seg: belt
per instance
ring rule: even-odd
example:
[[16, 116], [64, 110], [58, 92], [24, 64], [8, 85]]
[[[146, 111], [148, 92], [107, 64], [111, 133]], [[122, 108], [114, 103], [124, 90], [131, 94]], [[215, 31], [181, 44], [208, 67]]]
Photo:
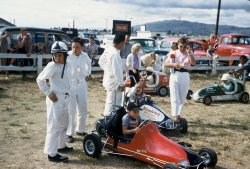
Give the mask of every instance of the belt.
[[188, 72], [188, 69], [181, 68], [179, 69], [174, 69], [175, 71], [184, 72]]
[[63, 93], [67, 96], [69, 96], [69, 93]]

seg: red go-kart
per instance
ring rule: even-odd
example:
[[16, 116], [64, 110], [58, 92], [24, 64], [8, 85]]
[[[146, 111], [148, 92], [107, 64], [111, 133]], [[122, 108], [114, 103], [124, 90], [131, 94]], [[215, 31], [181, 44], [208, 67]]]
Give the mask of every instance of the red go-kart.
[[131, 140], [124, 138], [121, 133], [122, 129], [122, 116], [125, 114], [118, 111], [119, 115], [111, 115], [107, 121], [107, 126], [106, 128], [108, 135], [106, 142], [102, 142], [100, 136], [94, 132], [86, 135], [83, 141], [83, 147], [86, 155], [93, 157], [99, 157], [104, 150], [108, 152], [108, 153], [128, 156], [148, 163], [153, 165], [158, 166], [164, 169], [202, 169], [208, 167], [214, 167], [217, 163], [217, 157], [216, 153], [213, 149], [209, 148], [203, 148], [196, 152], [185, 146], [186, 144], [177, 143], [168, 138], [160, 133], [158, 126], [154, 122], [146, 120], [141, 123], [137, 132]]

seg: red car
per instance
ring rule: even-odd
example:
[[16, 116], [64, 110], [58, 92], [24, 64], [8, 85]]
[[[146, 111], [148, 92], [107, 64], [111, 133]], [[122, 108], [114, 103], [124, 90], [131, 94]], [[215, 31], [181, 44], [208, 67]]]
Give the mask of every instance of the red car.
[[102, 148], [112, 154], [123, 155], [131, 157], [162, 168], [167, 169], [189, 169], [193, 168], [198, 169], [202, 169], [206, 167], [214, 167], [217, 162], [217, 156], [214, 150], [210, 148], [202, 148], [198, 153], [193, 151], [187, 147], [185, 143], [177, 143], [170, 139], [160, 133], [158, 126], [154, 122], [146, 120], [141, 123], [137, 132], [131, 140], [124, 138], [121, 133], [122, 124], [121, 120], [123, 113], [120, 112], [120, 115], [114, 116], [111, 115], [108, 119], [107, 126], [106, 130], [108, 134], [108, 139], [104, 142], [102, 142], [100, 137], [96, 134], [94, 132], [86, 135], [83, 142], [83, 147], [85, 154], [91, 157], [98, 157], [102, 154]]

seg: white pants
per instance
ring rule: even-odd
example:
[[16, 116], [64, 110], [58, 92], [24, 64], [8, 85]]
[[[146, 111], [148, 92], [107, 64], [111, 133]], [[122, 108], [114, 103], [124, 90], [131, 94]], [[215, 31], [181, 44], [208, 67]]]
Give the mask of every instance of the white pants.
[[129, 75], [128, 72], [129, 70], [127, 66], [126, 65], [126, 58], [122, 58], [122, 67], [123, 71], [125, 74], [126, 79], [127, 79]]
[[57, 101], [53, 103], [48, 97], [46, 97], [47, 113], [47, 133], [45, 142], [44, 153], [45, 153], [51, 156], [55, 156], [60, 148], [63, 148], [67, 145], [65, 144], [66, 138], [66, 132], [68, 124], [68, 96], [64, 94], [56, 94], [56, 95], [58, 99]]
[[110, 90], [112, 91], [107, 90], [106, 95], [107, 93], [105, 105], [104, 116], [109, 116], [112, 111], [115, 110], [113, 106], [122, 106], [122, 92], [121, 92], [114, 90]]
[[87, 85], [85, 86], [79, 86], [82, 87], [77, 89], [79, 90], [71, 91], [70, 90], [69, 103], [69, 123], [67, 131], [67, 135], [70, 136], [71, 136], [76, 132], [82, 133], [85, 132], [86, 125], [87, 111]]
[[183, 107], [186, 100], [186, 97], [188, 92], [190, 81], [190, 77], [188, 72], [183, 72], [175, 71], [175, 73], [171, 73], [170, 77], [169, 88], [170, 86], [170, 90], [171, 108], [172, 116], [177, 116], [181, 114], [182, 107]]

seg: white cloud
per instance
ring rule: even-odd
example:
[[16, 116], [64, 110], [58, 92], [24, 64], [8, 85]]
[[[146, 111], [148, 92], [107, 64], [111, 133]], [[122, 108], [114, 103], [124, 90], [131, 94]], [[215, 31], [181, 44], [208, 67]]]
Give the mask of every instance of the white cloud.
[[[75, 0], [71, 1], [65, 0], [9, 0], [1, 2], [0, 16], [5, 19], [11, 22], [15, 19], [16, 24], [19, 26], [29, 26], [49, 28], [50, 27], [67, 27], [68, 25], [72, 26], [73, 18], [75, 21], [75, 26], [78, 28], [106, 28], [106, 23], [109, 29], [112, 27], [112, 20], [116, 19], [123, 20], [132, 20], [132, 25], [143, 24], [149, 22], [153, 22], [162, 20], [179, 19], [191, 21], [211, 24], [215, 24], [217, 12], [218, 0], [211, 0], [207, 1], [201, 0], [167, 0], [95, 0]], [[250, 7], [250, 2], [247, 0], [222, 0], [221, 9], [220, 24], [250, 27], [249, 11]]]

